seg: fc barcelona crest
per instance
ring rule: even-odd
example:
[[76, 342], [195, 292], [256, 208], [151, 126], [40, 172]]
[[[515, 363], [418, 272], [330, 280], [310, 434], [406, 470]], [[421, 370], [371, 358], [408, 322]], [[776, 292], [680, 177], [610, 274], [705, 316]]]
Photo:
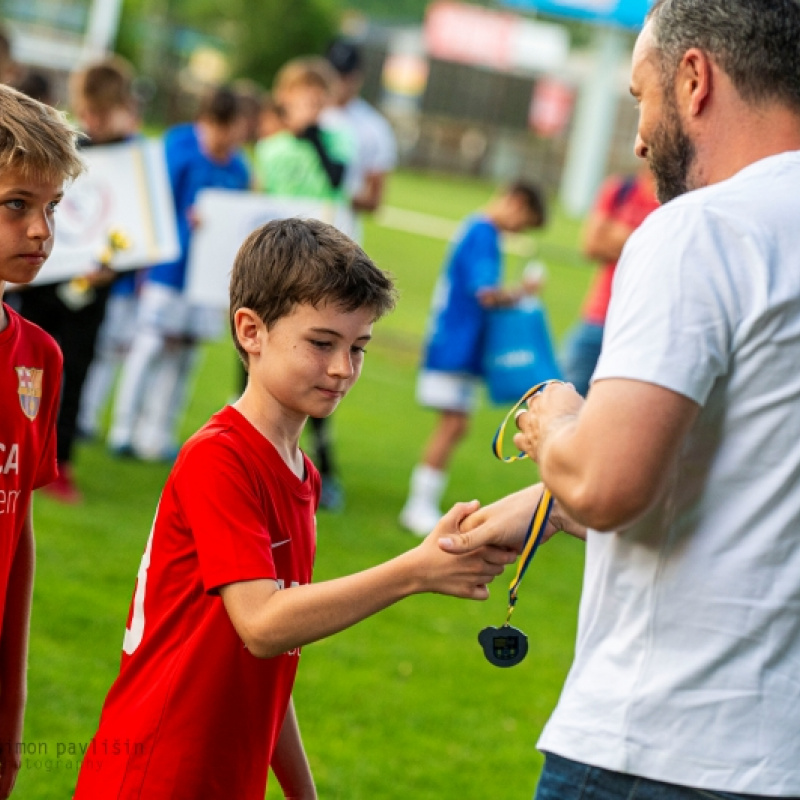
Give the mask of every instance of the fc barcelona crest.
[[15, 367], [19, 382], [18, 391], [21, 407], [23, 412], [30, 420], [34, 420], [38, 413], [40, 408], [42, 392], [43, 370], [34, 368], [22, 367]]

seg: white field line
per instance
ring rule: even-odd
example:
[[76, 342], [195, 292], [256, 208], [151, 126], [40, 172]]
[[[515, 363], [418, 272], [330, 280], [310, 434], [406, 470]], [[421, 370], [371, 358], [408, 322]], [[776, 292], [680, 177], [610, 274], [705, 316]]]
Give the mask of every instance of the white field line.
[[[450, 241], [455, 235], [461, 224], [460, 222], [430, 214], [389, 206], [384, 206], [376, 216], [376, 223], [380, 226], [441, 240]], [[536, 248], [534, 241], [529, 237], [522, 235], [505, 234], [502, 238], [502, 247], [505, 252], [524, 257], [531, 257], [535, 254]]]

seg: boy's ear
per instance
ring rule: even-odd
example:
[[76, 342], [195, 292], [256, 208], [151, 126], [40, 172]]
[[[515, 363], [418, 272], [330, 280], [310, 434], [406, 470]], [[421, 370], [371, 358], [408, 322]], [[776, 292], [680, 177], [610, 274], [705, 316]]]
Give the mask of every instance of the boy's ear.
[[265, 330], [265, 325], [262, 319], [252, 310], [248, 308], [240, 308], [234, 314], [234, 324], [236, 335], [240, 345], [248, 354], [252, 355], [260, 353], [262, 344], [261, 332]]

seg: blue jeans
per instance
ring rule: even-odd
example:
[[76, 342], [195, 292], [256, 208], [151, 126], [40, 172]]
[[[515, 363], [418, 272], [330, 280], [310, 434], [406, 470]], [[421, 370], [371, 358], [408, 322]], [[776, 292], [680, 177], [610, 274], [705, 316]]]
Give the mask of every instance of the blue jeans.
[[545, 766], [541, 775], [534, 800], [759, 800], [759, 796], [690, 788], [615, 772], [573, 761], [551, 753], [546, 753]]
[[603, 325], [581, 321], [569, 331], [562, 349], [561, 362], [563, 377], [566, 382], [572, 383], [580, 394], [585, 397], [589, 388], [589, 383], [598, 361], [601, 350], [603, 334]]

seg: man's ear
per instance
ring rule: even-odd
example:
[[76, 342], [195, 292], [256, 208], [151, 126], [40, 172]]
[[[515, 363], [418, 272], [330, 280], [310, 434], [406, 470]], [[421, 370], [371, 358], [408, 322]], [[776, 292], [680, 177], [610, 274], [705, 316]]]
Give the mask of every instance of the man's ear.
[[690, 48], [684, 55], [678, 67], [675, 82], [678, 108], [693, 118], [701, 115], [710, 99], [714, 84], [714, 67], [713, 63], [707, 54], [698, 48]]
[[234, 314], [234, 327], [237, 339], [242, 348], [250, 355], [256, 355], [261, 352], [262, 342], [262, 334], [266, 329], [264, 322], [252, 309], [246, 308], [240, 308]]

